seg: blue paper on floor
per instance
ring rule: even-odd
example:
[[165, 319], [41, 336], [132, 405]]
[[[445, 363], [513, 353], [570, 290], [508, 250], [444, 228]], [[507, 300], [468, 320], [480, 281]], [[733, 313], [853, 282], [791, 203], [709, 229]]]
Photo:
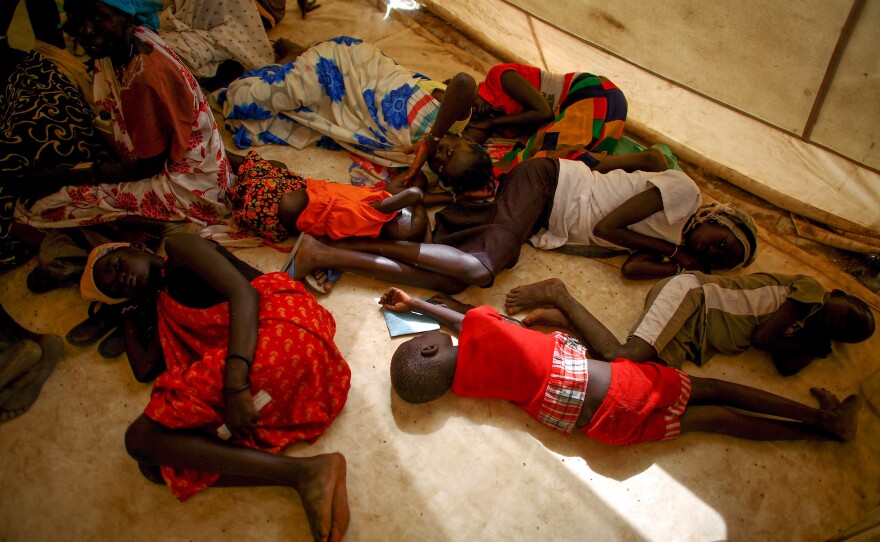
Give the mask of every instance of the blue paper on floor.
[[440, 326], [436, 321], [424, 315], [412, 312], [400, 313], [395, 313], [383, 308], [382, 311], [384, 315], [390, 336], [394, 337], [434, 330], [438, 330]]

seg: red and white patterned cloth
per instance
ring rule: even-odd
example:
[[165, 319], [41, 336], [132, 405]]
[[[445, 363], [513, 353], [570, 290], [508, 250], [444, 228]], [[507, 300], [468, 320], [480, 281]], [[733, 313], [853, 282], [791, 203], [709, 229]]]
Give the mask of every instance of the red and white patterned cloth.
[[96, 104], [109, 118], [115, 149], [123, 160], [144, 159], [166, 154], [167, 160], [162, 171], [150, 178], [131, 182], [114, 183], [112, 178], [98, 185], [68, 186], [37, 201], [29, 209], [19, 202], [15, 212], [18, 220], [39, 228], [57, 228], [93, 225], [132, 215], [167, 221], [187, 220], [203, 226], [221, 223], [229, 213], [225, 200], [225, 191], [233, 178], [218, 129], [207, 101], [194, 78], [171, 49], [152, 30], [138, 26], [134, 35], [136, 40], [152, 49], [150, 54], [135, 54], [127, 65], [115, 70], [109, 58], [95, 60], [94, 92]]
[[[236, 442], [243, 446], [278, 453], [291, 444], [301, 441], [313, 442], [326, 430], [344, 406], [350, 386], [351, 371], [333, 341], [336, 328], [334, 318], [299, 283], [282, 273], [270, 273], [256, 278], [252, 283], [259, 293], [259, 338], [250, 373], [251, 394], [266, 391], [272, 399], [261, 411], [257, 429], [247, 440]], [[224, 398], [222, 392], [229, 331], [229, 303], [222, 303], [206, 309], [192, 309], [177, 302], [163, 292], [158, 303], [160, 340], [168, 369], [156, 381], [145, 413], [151, 419], [171, 429], [199, 429], [213, 435], [223, 422]], [[178, 499], [184, 500], [215, 482], [220, 474], [162, 466], [162, 475]]]
[[584, 345], [572, 337], [560, 332], [553, 332], [556, 343], [549, 382], [545, 391], [544, 399], [535, 418], [542, 423], [569, 435], [574, 428], [583, 406], [588, 383], [587, 350]]

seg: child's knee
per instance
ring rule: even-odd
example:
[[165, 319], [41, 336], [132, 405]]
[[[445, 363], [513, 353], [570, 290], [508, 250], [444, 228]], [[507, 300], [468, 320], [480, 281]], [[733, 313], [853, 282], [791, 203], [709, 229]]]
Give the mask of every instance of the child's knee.
[[139, 463], [138, 466], [140, 471], [145, 478], [150, 481], [156, 484], [165, 485], [165, 481], [161, 473], [161, 467], [157, 465], [148, 465], [143, 463]]
[[134, 459], [140, 463], [148, 462], [150, 444], [154, 437], [156, 432], [153, 421], [148, 419], [145, 415], [140, 415], [127, 429], [125, 435], [125, 445], [127, 453]]

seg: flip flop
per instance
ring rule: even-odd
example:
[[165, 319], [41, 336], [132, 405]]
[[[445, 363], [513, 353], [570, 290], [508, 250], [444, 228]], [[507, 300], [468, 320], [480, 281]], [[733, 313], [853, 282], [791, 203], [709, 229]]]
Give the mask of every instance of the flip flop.
[[115, 358], [123, 354], [126, 350], [125, 345], [124, 332], [122, 326], [119, 326], [99, 343], [98, 352], [103, 358], [111, 359]]
[[[329, 293], [322, 288], [318, 283], [314, 275], [310, 273], [298, 280], [295, 276], [294, 261], [296, 254], [304, 236], [300, 235], [291, 250], [290, 254], [281, 269], [282, 272], [286, 272], [291, 278], [305, 283], [317, 292], [323, 294]], [[327, 282], [336, 282], [341, 276], [341, 272], [330, 268], [326, 269], [327, 277]]]
[[89, 307], [87, 319], [79, 323], [70, 330], [66, 336], [67, 341], [74, 346], [87, 346], [96, 342], [118, 326], [119, 310], [118, 306], [108, 305], [98, 302], [92, 302]]

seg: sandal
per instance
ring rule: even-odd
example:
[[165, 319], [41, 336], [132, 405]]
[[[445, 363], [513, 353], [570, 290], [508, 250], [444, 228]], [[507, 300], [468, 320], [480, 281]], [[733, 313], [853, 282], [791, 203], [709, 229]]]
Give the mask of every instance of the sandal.
[[88, 318], [75, 326], [67, 333], [66, 340], [71, 344], [75, 346], [87, 346], [93, 344], [106, 335], [118, 325], [120, 313], [118, 307], [95, 301], [91, 303], [88, 310]]
[[295, 256], [304, 236], [301, 234], [295, 243], [287, 259], [281, 269], [281, 272], [285, 272], [293, 279], [304, 283], [316, 291], [317, 293], [326, 294], [331, 292], [325, 289], [327, 284], [337, 281], [341, 276], [341, 272], [330, 268], [326, 269], [327, 278], [324, 289], [319, 285], [315, 276], [310, 273], [301, 278], [295, 278], [294, 262]]
[[126, 351], [126, 347], [124, 338], [124, 334], [122, 326], [119, 326], [114, 330], [105, 338], [101, 341], [98, 347], [98, 352], [102, 357], [110, 359], [116, 358]]
[[43, 293], [60, 288], [78, 284], [82, 273], [81, 271], [70, 274], [64, 277], [59, 277], [46, 271], [39, 267], [36, 267], [27, 275], [26, 284], [29, 290], [35, 293]]

